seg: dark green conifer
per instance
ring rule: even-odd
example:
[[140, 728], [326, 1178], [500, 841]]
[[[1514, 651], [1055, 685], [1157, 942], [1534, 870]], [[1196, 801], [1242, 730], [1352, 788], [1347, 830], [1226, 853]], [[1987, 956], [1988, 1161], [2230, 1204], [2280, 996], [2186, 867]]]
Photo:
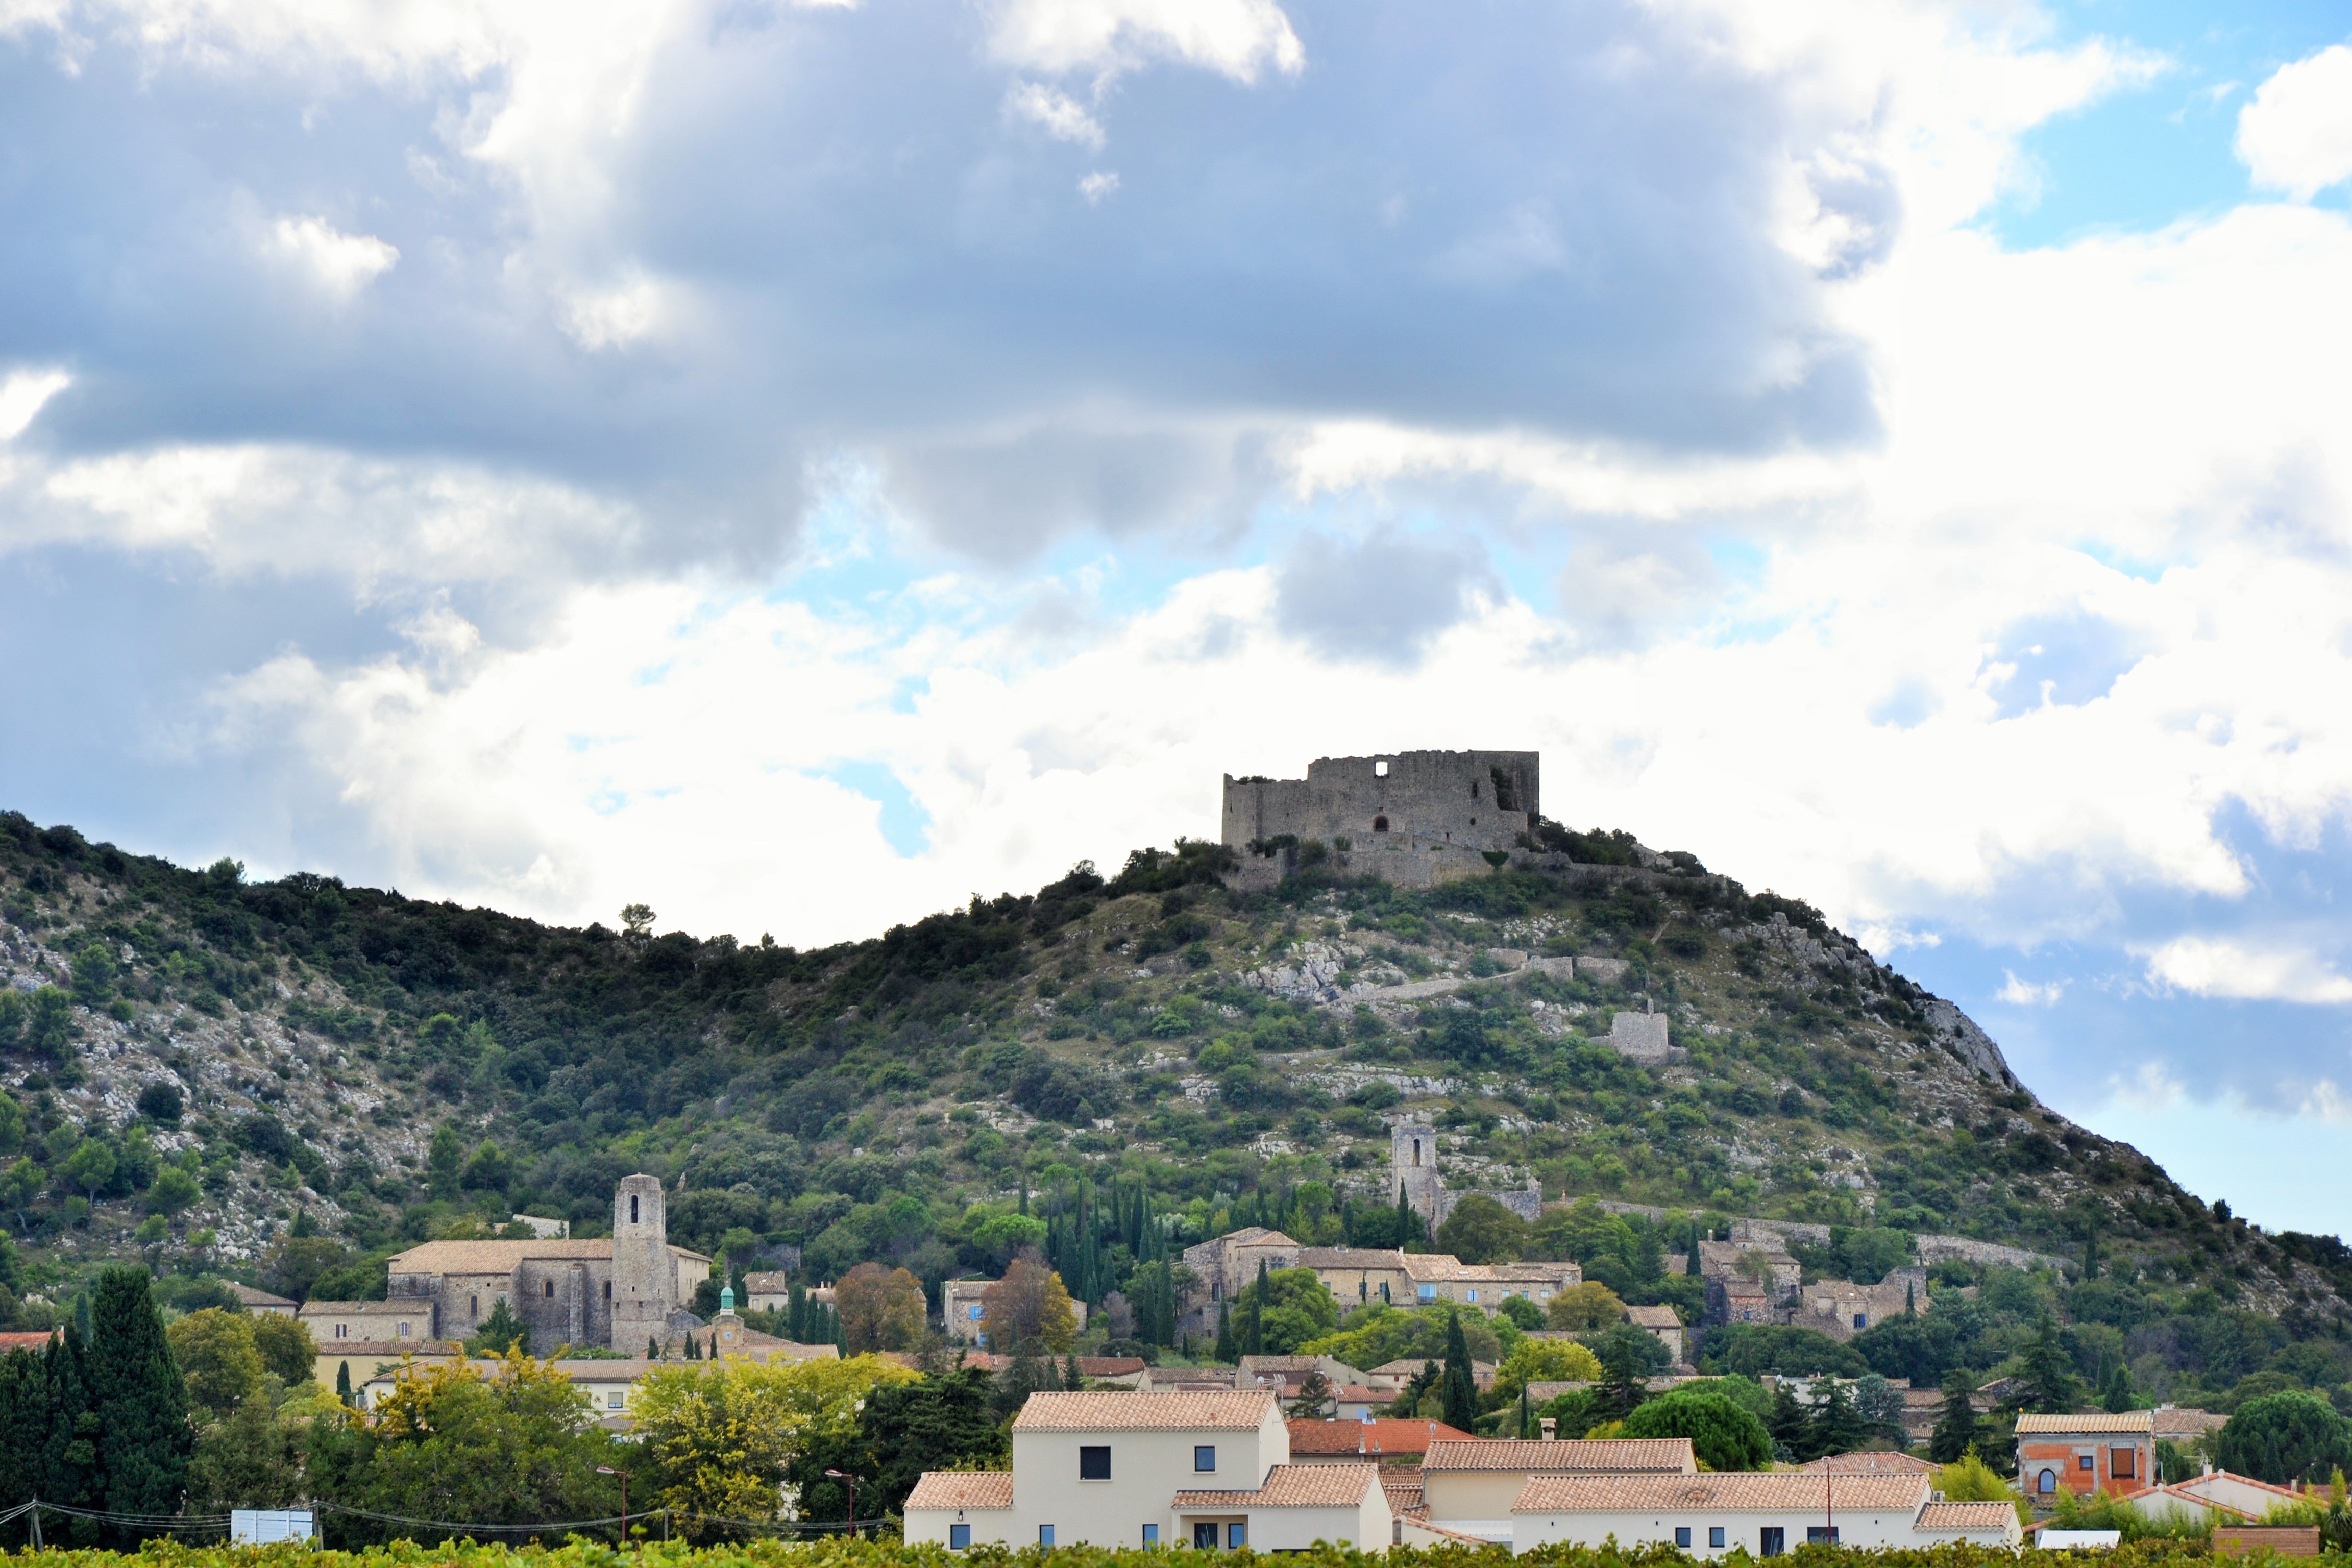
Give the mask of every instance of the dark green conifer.
[[184, 1384], [151, 1294], [149, 1275], [138, 1268], [111, 1268], [101, 1273], [91, 1311], [94, 1333], [89, 1364], [92, 1407], [100, 1419], [100, 1454], [107, 1510], [117, 1513], [163, 1515], [179, 1512], [193, 1441]]
[[1475, 1373], [1458, 1313], [1448, 1313], [1445, 1360], [1441, 1385], [1442, 1418], [1445, 1424], [1465, 1433], [1475, 1432], [1478, 1411]]

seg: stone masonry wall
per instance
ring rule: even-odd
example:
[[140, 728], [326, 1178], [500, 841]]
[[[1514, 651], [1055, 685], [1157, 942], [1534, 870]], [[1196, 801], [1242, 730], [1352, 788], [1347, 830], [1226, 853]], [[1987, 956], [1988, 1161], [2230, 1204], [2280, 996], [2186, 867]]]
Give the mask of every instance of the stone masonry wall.
[[1310, 763], [1305, 780], [1223, 779], [1223, 843], [1235, 849], [1286, 835], [1337, 848], [1336, 839], [1346, 838], [1357, 853], [1400, 845], [1412, 851], [1443, 846], [1459, 850], [1511, 849], [1539, 811], [1539, 755], [1532, 752], [1405, 752], [1384, 757], [1321, 758]]

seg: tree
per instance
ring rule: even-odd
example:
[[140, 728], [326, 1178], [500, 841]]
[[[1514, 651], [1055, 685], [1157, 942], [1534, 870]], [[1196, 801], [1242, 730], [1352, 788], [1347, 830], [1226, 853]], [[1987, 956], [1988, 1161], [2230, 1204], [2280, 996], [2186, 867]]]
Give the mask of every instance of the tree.
[[202, 1194], [200, 1184], [193, 1174], [177, 1164], [167, 1164], [162, 1168], [148, 1191], [147, 1199], [151, 1213], [160, 1215], [175, 1215], [198, 1201]]
[[192, 1444], [185, 1390], [143, 1268], [110, 1268], [101, 1272], [91, 1305], [92, 1340], [89, 1371], [91, 1406], [100, 1420], [100, 1453], [109, 1511], [158, 1516], [178, 1511]]
[[[1394, 1400], [1384, 1411], [1391, 1417], [1410, 1419], [1423, 1415], [1424, 1405], [1436, 1404], [1440, 1398], [1439, 1391], [1444, 1381], [1444, 1372], [1435, 1361], [1427, 1361], [1408, 1380]], [[1431, 1419], [1443, 1412], [1432, 1411]]]
[[265, 1365], [256, 1345], [252, 1316], [208, 1308], [187, 1315], [168, 1327], [166, 1338], [184, 1382], [188, 1399], [208, 1420], [223, 1420], [264, 1390]]
[[991, 1467], [1009, 1459], [1009, 1442], [991, 1408], [988, 1375], [977, 1367], [960, 1366], [909, 1383], [877, 1383], [866, 1397], [859, 1419], [859, 1464], [855, 1468], [861, 1479], [861, 1511], [866, 1487], [873, 1487], [873, 1514], [900, 1513], [906, 1497], [925, 1470]]
[[1884, 1445], [1898, 1450], [1908, 1447], [1903, 1426], [1905, 1402], [1901, 1393], [1882, 1376], [1873, 1372], [1855, 1382], [1853, 1395], [1855, 1413], [1873, 1445]]
[[1263, 1321], [1263, 1311], [1268, 1291], [1269, 1265], [1265, 1258], [1259, 1259], [1257, 1279], [1251, 1287], [1245, 1287], [1241, 1300], [1241, 1310], [1237, 1339], [1244, 1355], [1265, 1354]]
[[1456, 1314], [1449, 1318], [1444, 1370], [1440, 1390], [1444, 1423], [1464, 1432], [1474, 1432], [1478, 1413], [1477, 1394], [1471, 1357]]
[[2132, 1379], [2128, 1363], [2118, 1358], [2102, 1386], [2100, 1400], [2101, 1407], [2109, 1413], [2121, 1414], [2138, 1408], [2138, 1399]]
[[641, 901], [625, 905], [620, 914], [625, 938], [634, 944], [642, 945], [649, 939], [652, 927], [657, 918], [654, 909]]
[[1596, 1412], [1602, 1421], [1624, 1420], [1647, 1396], [1647, 1379], [1667, 1354], [1656, 1337], [1641, 1329], [1622, 1324], [1599, 1337], [1594, 1348], [1603, 1373], [1596, 1394]]
[[182, 1091], [176, 1084], [165, 1079], [155, 1079], [142, 1088], [135, 1103], [139, 1114], [160, 1126], [172, 1127], [178, 1125], [184, 1113], [184, 1102]]
[[[405, 1370], [366, 1417], [318, 1401], [306, 1444], [306, 1468], [312, 1493], [345, 1507], [418, 1518], [529, 1525], [569, 1519], [604, 1517], [617, 1511], [618, 1488], [597, 1468], [619, 1466], [626, 1456], [565, 1376], [542, 1363], [511, 1352], [487, 1376], [463, 1363]], [[333, 1532], [348, 1544], [416, 1531], [347, 1515], [337, 1519]]]
[[1963, 1369], [1948, 1373], [1943, 1383], [1943, 1403], [1930, 1439], [1929, 1457], [1938, 1464], [1950, 1466], [1973, 1450], [1979, 1440], [1979, 1419], [1972, 1401], [1974, 1378]]
[[2232, 1415], [2216, 1436], [2213, 1448], [2216, 1466], [2280, 1486], [2299, 1479], [2323, 1479], [2334, 1466], [2352, 1467], [2352, 1426], [2323, 1399], [2301, 1392], [2282, 1391], [2250, 1399]]
[[266, 1370], [291, 1389], [314, 1379], [318, 1352], [308, 1327], [292, 1318], [273, 1313], [249, 1314], [255, 1347]]
[[1997, 1472], [1988, 1466], [1972, 1448], [1955, 1460], [1945, 1464], [1936, 1476], [1935, 1488], [1951, 1501], [2007, 1501], [2018, 1506], [2021, 1523], [2031, 1515], [2023, 1498]]
[[1840, 1454], [1866, 1448], [1874, 1440], [1874, 1435], [1857, 1410], [1853, 1392], [1843, 1381], [1827, 1380], [1826, 1393], [1818, 1394], [1813, 1407], [1809, 1446], [1814, 1456]]
[[1813, 1429], [1811, 1416], [1806, 1406], [1796, 1399], [1791, 1384], [1783, 1378], [1775, 1386], [1771, 1414], [1766, 1425], [1773, 1442], [1776, 1457], [1785, 1462], [1803, 1462], [1814, 1457], [1812, 1447]]
[[1576, 1333], [1596, 1332], [1625, 1320], [1625, 1305], [1616, 1293], [1597, 1281], [1587, 1280], [1555, 1294], [1548, 1307], [1547, 1319], [1549, 1329]]
[[2081, 1399], [2081, 1384], [2073, 1368], [2073, 1360], [2054, 1318], [2045, 1315], [2040, 1320], [2034, 1337], [2021, 1352], [2020, 1392], [2011, 1402], [2017, 1410], [2042, 1414], [2062, 1414], [2073, 1410]]
[[1219, 1363], [1233, 1363], [1238, 1360], [1239, 1349], [1234, 1331], [1229, 1301], [1220, 1301], [1219, 1306], [1214, 1357]]
[[1298, 1391], [1290, 1404], [1288, 1413], [1293, 1418], [1317, 1420], [1331, 1418], [1336, 1412], [1335, 1391], [1328, 1377], [1318, 1368], [1309, 1372], [1301, 1380]]
[[1853, 1348], [1841, 1343], [1817, 1330], [1790, 1325], [1733, 1324], [1709, 1331], [1701, 1358], [1703, 1371], [1758, 1377], [1765, 1373], [1802, 1376], [1826, 1374], [1858, 1378], [1872, 1368]]
[[346, 1249], [332, 1238], [315, 1235], [295, 1235], [290, 1231], [275, 1245], [263, 1261], [264, 1279], [277, 1291], [299, 1301], [308, 1300], [318, 1279], [348, 1259]]
[[506, 1297], [500, 1295], [495, 1301], [491, 1313], [483, 1321], [474, 1337], [465, 1342], [467, 1353], [476, 1356], [506, 1356], [511, 1352], [528, 1356], [530, 1351], [530, 1330], [512, 1309]]
[[[871, 1355], [841, 1360], [762, 1364], [742, 1360], [657, 1369], [644, 1381], [633, 1409], [638, 1468], [650, 1502], [688, 1514], [776, 1521], [790, 1505], [805, 1517], [839, 1517], [843, 1498], [832, 1489], [822, 1471], [843, 1468], [860, 1434], [861, 1410], [882, 1388], [916, 1383], [917, 1373]], [[688, 1522], [688, 1534], [707, 1538], [709, 1527]]]
[[117, 1165], [116, 1155], [104, 1139], [92, 1137], [80, 1140], [66, 1162], [62, 1174], [94, 1202], [99, 1194], [114, 1177]]
[[1057, 1353], [1069, 1349], [1076, 1337], [1076, 1321], [1069, 1295], [1060, 1277], [1034, 1256], [1024, 1254], [1009, 1264], [1004, 1276], [982, 1292], [982, 1324], [990, 1347], [1000, 1353], [1015, 1353], [1023, 1347], [1041, 1347]]
[[926, 1301], [920, 1281], [905, 1268], [887, 1270], [878, 1264], [866, 1261], [851, 1269], [836, 1283], [835, 1301], [846, 1349], [854, 1354], [883, 1350], [907, 1352], [921, 1347], [927, 1321]]
[[15, 1099], [4, 1090], [0, 1090], [0, 1156], [13, 1155], [22, 1148], [25, 1135], [26, 1121], [22, 1108]]
[[1244, 1353], [1291, 1354], [1299, 1351], [1300, 1347], [1337, 1330], [1339, 1320], [1339, 1304], [1313, 1270], [1303, 1268], [1262, 1271], [1259, 1278], [1244, 1290], [1240, 1299], [1242, 1319], [1255, 1344]]
[[1624, 1419], [1623, 1435], [1628, 1437], [1649, 1438], [1689, 1437], [1697, 1459], [1717, 1471], [1754, 1470], [1768, 1468], [1772, 1458], [1771, 1436], [1757, 1415], [1724, 1394], [1698, 1390], [1680, 1390], [1643, 1404]]
[[1574, 1341], [1521, 1339], [1497, 1366], [1494, 1392], [1498, 1398], [1507, 1400], [1518, 1396], [1530, 1382], [1599, 1382], [1602, 1375], [1601, 1364], [1591, 1350]]
[[42, 1175], [40, 1169], [29, 1158], [20, 1157], [0, 1175], [0, 1202], [16, 1214], [21, 1229], [29, 1237], [31, 1230], [26, 1210], [41, 1190]]
[[1463, 1196], [1436, 1231], [1435, 1243], [1440, 1252], [1452, 1254], [1466, 1264], [1485, 1264], [1513, 1260], [1526, 1254], [1529, 1234], [1527, 1223], [1487, 1194], [1473, 1193]]
[[446, 1121], [436, 1129], [429, 1148], [427, 1163], [428, 1185], [433, 1198], [442, 1201], [453, 1200], [458, 1196], [465, 1152], [460, 1136], [455, 1125]]
[[188, 1511], [224, 1514], [234, 1508], [282, 1508], [299, 1501], [303, 1494], [300, 1429], [265, 1399], [249, 1399], [226, 1418], [210, 1421], [198, 1430], [186, 1474]]

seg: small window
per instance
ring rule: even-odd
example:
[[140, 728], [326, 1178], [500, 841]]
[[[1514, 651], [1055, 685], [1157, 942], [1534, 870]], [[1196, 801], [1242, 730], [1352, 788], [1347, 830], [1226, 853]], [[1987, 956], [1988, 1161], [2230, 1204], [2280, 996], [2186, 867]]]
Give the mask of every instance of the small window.
[[2095, 1463], [2093, 1455], [2085, 1453], [2077, 1457], [2078, 1468], [2086, 1471], [2091, 1471], [2095, 1469]]
[[1686, 1549], [1691, 1546], [1693, 1538], [1690, 1527], [1675, 1527], [1674, 1533], [1675, 1546]]
[[981, 1304], [975, 1303], [967, 1307], [967, 1321], [979, 1321], [982, 1320], [984, 1313], [984, 1307]]
[[469, 1296], [468, 1302], [469, 1316], [478, 1319], [480, 1315], [478, 1302], [478, 1296]]
[[1418, 1299], [1423, 1302], [1433, 1301], [1436, 1298], [1436, 1290], [1434, 1285], [1423, 1283], [1418, 1287]]
[[1199, 1522], [1193, 1526], [1193, 1546], [1195, 1550], [1214, 1551], [1217, 1546], [1217, 1526], [1213, 1522]]
[[1229, 1522], [1225, 1527], [1226, 1545], [1229, 1550], [1238, 1550], [1247, 1545], [1247, 1529], [1246, 1522]]
[[1055, 1525], [1048, 1523], [1038, 1526], [1038, 1545], [1042, 1548], [1052, 1548], [1055, 1544]]
[[1475, 1303], [1478, 1300], [1478, 1290], [1475, 1288], [1471, 1288], [1467, 1290], [1466, 1299], [1468, 1302]]
[[1390, 766], [1388, 760], [1375, 760], [1374, 768], [1374, 773], [1376, 777], [1388, 777]]
[[966, 1550], [971, 1546], [971, 1528], [968, 1523], [956, 1523], [950, 1526], [948, 1544], [950, 1550]]
[[1372, 831], [1377, 834], [1384, 834], [1390, 831], [1389, 821], [1385, 815], [1378, 816], [1373, 819]]
[[1160, 1544], [1160, 1526], [1156, 1523], [1145, 1523], [1141, 1528], [1141, 1544], [1146, 1547], [1153, 1547]]
[[555, 1293], [553, 1281], [550, 1279], [543, 1282], [543, 1296], [547, 1299], [552, 1299]]
[[639, 1223], [639, 1195], [632, 1194], [629, 1200], [629, 1223], [634, 1224]]
[[1213, 1473], [1216, 1468], [1216, 1448], [1213, 1446], [1196, 1446], [1193, 1452], [1193, 1466], [1195, 1473]]
[[1853, 1329], [1861, 1330], [1867, 1327], [1868, 1321], [1866, 1313], [1855, 1313], [1853, 1317]]
[[1079, 1449], [1079, 1479], [1083, 1480], [1111, 1480], [1111, 1450], [1108, 1445], [1098, 1446], [1081, 1446]]
[[2111, 1474], [2117, 1479], [2130, 1479], [2136, 1476], [2136, 1450], [2129, 1447], [2117, 1447], [2111, 1450]]
[[397, 1324], [397, 1337], [404, 1340], [410, 1337], [411, 1324], [405, 1321]]
[[1711, 1548], [1723, 1548], [1726, 1544], [1726, 1527], [1709, 1527], [1707, 1545]]
[[604, 1300], [609, 1302], [612, 1299], [612, 1282], [608, 1279], [603, 1282], [602, 1294]]
[[619, 1410], [623, 1408], [624, 1403], [624, 1396], [621, 1392], [614, 1391], [607, 1394], [606, 1403], [609, 1410]]
[[1785, 1535], [1783, 1527], [1764, 1527], [1759, 1530], [1759, 1555], [1765, 1557], [1776, 1557], [1785, 1553]]
[[1475, 801], [1480, 798], [1479, 784], [1474, 780], [1470, 785], [1470, 791], [1471, 798]]
[[1840, 1534], [1838, 1527], [1826, 1526], [1808, 1526], [1807, 1531], [1807, 1544], [1839, 1544]]

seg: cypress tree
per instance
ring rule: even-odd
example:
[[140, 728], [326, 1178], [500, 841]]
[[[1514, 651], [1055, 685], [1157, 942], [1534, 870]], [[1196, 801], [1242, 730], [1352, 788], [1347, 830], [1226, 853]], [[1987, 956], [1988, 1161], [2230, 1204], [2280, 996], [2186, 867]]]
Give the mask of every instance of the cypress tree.
[[786, 1310], [786, 1327], [789, 1337], [796, 1342], [806, 1342], [806, 1295], [803, 1287], [796, 1280], [790, 1286]]
[[1222, 1363], [1232, 1363], [1237, 1360], [1238, 1352], [1234, 1334], [1229, 1301], [1220, 1301], [1219, 1308], [1215, 1355], [1216, 1361]]
[[[94, 1510], [105, 1507], [99, 1447], [101, 1419], [93, 1407], [88, 1374], [88, 1353], [78, 1329], [71, 1326], [51, 1341], [46, 1357], [48, 1425], [37, 1490], [41, 1499]], [[77, 1545], [95, 1546], [100, 1535], [97, 1521], [76, 1519], [67, 1528]]]
[[1518, 1436], [1524, 1440], [1534, 1435], [1529, 1394], [1527, 1386], [1523, 1384], [1521, 1388], [1518, 1418]]
[[1264, 1354], [1262, 1322], [1264, 1304], [1269, 1289], [1268, 1279], [1269, 1272], [1267, 1261], [1261, 1258], [1255, 1287], [1245, 1305], [1245, 1321], [1242, 1335], [1244, 1353], [1253, 1355]]
[[[50, 1423], [50, 1384], [44, 1355], [22, 1349], [0, 1358], [0, 1510], [13, 1509], [35, 1499], [41, 1477]], [[0, 1542], [29, 1544], [29, 1525], [21, 1521], [8, 1527]]]
[[339, 1363], [336, 1383], [336, 1393], [338, 1401], [348, 1407], [353, 1404], [350, 1364], [347, 1360]]
[[1064, 1378], [1066, 1388], [1074, 1391], [1083, 1390], [1084, 1377], [1075, 1352], [1066, 1353]]
[[1400, 1250], [1406, 1248], [1412, 1238], [1411, 1220], [1413, 1216], [1407, 1202], [1405, 1187], [1401, 1182], [1397, 1190], [1397, 1198], [1393, 1221], [1393, 1246]]
[[1448, 1312], [1445, 1364], [1441, 1384], [1442, 1418], [1445, 1424], [1465, 1433], [1475, 1432], [1477, 1415], [1477, 1397], [1473, 1366], [1458, 1313]]
[[661, 1359], [661, 1348], [657, 1341], [654, 1338], [649, 1336], [646, 1352], [646, 1359], [649, 1361], [657, 1361]]
[[179, 1511], [193, 1441], [183, 1381], [150, 1291], [150, 1278], [142, 1268], [113, 1268], [101, 1273], [92, 1310], [94, 1335], [90, 1360], [92, 1404], [103, 1426], [100, 1443], [107, 1509], [121, 1513], [163, 1515]]

